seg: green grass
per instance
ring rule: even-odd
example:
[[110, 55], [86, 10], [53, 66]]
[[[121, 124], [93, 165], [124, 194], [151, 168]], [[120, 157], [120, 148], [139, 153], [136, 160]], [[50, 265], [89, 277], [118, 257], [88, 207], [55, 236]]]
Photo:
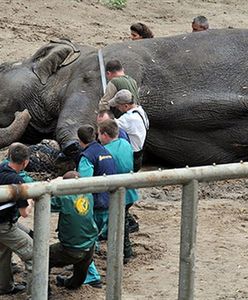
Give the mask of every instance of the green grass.
[[105, 5], [106, 5], [111, 8], [117, 9], [121, 9], [125, 7], [127, 3], [127, 0], [101, 0], [101, 2]]

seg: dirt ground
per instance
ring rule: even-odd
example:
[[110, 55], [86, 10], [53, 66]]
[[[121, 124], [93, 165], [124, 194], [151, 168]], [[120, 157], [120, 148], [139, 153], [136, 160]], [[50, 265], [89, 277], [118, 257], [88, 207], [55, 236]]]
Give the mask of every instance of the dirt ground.
[[[211, 28], [234, 27], [248, 27], [248, 0], [152, 0], [128, 0], [126, 9], [120, 10], [111, 10], [95, 0], [51, 0], [47, 1], [29, 0], [1, 0], [0, 19], [0, 63], [16, 60], [29, 56], [50, 39], [63, 36], [84, 44], [88, 44], [98, 47], [128, 39], [130, 24], [139, 21], [146, 23], [152, 30], [156, 36], [166, 36], [190, 32], [192, 18], [198, 15], [205, 15], [209, 20]], [[248, 189], [247, 180], [230, 181], [200, 185], [199, 196], [200, 197], [196, 254], [195, 300], [219, 300], [248, 299], [248, 270], [247, 266], [248, 252], [248, 212], [247, 197]], [[177, 186], [145, 189], [140, 191], [141, 200], [132, 210], [139, 220], [140, 226], [140, 231], [131, 235], [136, 257], [124, 267], [123, 298], [127, 300], [146, 299], [163, 299], [170, 300], [177, 299], [178, 285], [178, 270], [180, 235], [180, 224], [181, 188]], [[75, 292], [57, 288], [53, 285], [54, 299], [88, 299], [95, 300], [104, 299], [106, 284], [102, 289], [94, 289], [86, 285]], [[102, 255], [96, 255], [96, 263], [105, 284], [106, 265], [106, 245], [103, 245]], [[51, 241], [56, 238], [55, 230], [57, 219], [53, 217], [52, 222]], [[0, 297], [2, 299], [25, 299], [25, 295], [19, 295], [14, 297]], [[56, 269], [52, 275], [52, 283], [56, 275], [62, 270]]]

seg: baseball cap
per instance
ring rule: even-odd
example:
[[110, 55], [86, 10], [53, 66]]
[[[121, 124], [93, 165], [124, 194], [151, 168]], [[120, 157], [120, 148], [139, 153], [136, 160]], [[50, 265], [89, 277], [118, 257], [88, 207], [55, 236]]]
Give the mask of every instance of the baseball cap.
[[129, 104], [134, 102], [133, 100], [133, 96], [131, 92], [130, 91], [126, 89], [121, 89], [123, 90], [118, 91], [113, 98], [109, 101], [109, 105], [113, 107], [118, 105], [121, 104]]

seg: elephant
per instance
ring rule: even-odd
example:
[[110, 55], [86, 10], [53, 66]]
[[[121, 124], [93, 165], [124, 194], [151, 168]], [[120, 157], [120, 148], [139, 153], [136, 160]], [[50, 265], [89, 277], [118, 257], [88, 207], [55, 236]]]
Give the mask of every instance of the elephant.
[[7, 145], [8, 145], [13, 141], [15, 141], [21, 138], [31, 118], [31, 117], [27, 109], [26, 109], [21, 112], [17, 111], [14, 115], [14, 121], [6, 128], [2, 128], [0, 131], [1, 132], [0, 139], [0, 149]]
[[[140, 102], [146, 111], [150, 121], [150, 129], [147, 136], [145, 152], [152, 163], [156, 158], [161, 165], [172, 167], [192, 166], [236, 162], [248, 159], [248, 81], [247, 77], [248, 65], [248, 29], [215, 29], [205, 31], [174, 36], [123, 42], [109, 45], [101, 49], [105, 63], [111, 59], [119, 59], [123, 65], [126, 73], [134, 78], [139, 86]], [[88, 123], [94, 125], [99, 101], [103, 93], [98, 57], [98, 50], [90, 46], [77, 44], [65, 39], [60, 39], [49, 43], [40, 48], [33, 56], [20, 62], [1, 64], [0, 69], [0, 135], [2, 130], [11, 135], [11, 123], [14, 119], [16, 111], [27, 109], [31, 118], [20, 139], [34, 144], [44, 138], [55, 138], [65, 153], [69, 153], [77, 141], [77, 129], [82, 125]]]

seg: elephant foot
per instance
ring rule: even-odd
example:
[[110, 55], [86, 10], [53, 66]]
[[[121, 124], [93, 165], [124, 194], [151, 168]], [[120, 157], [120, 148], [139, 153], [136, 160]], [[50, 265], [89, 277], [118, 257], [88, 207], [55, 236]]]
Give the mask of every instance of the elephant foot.
[[82, 148], [79, 143], [78, 141], [72, 141], [70, 142], [69, 142], [62, 147], [62, 151], [65, 156], [77, 162], [79, 156], [82, 150]]

